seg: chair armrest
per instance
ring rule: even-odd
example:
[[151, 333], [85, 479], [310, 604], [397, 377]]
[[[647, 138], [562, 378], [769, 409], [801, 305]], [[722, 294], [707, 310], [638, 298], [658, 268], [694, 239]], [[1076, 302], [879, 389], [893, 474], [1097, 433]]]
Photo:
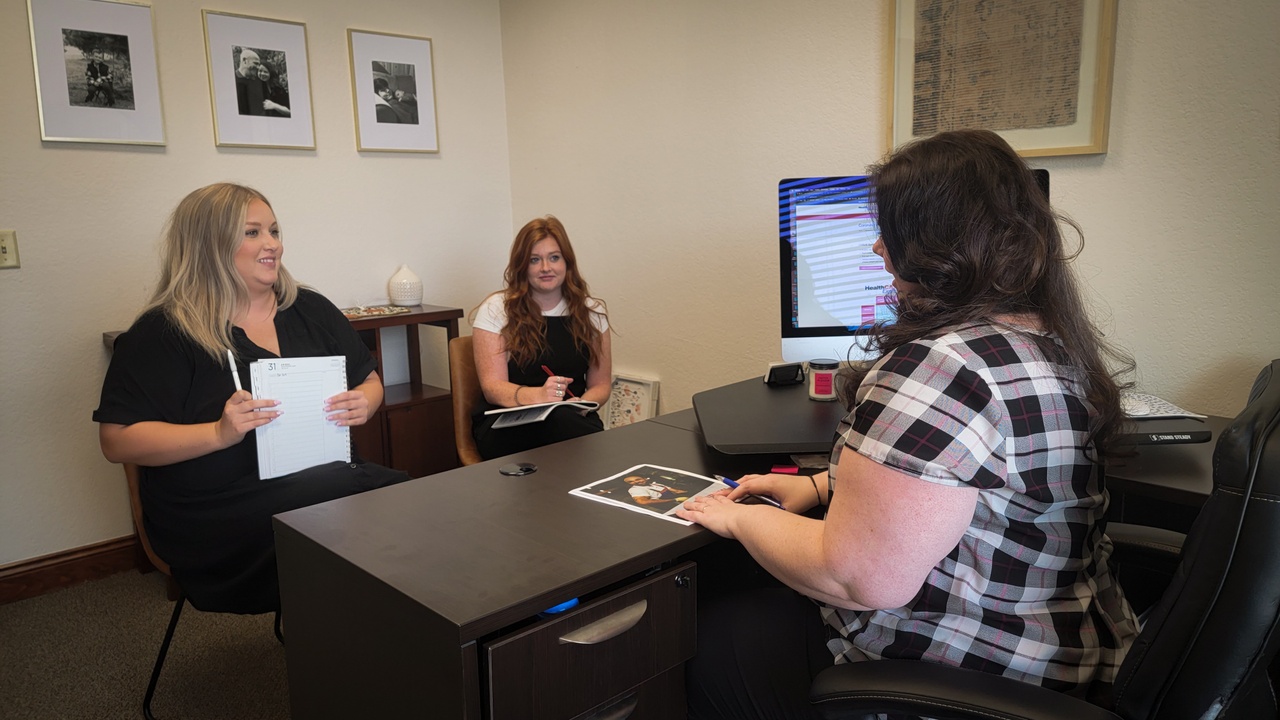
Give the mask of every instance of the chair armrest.
[[1147, 526], [1112, 522], [1107, 525], [1107, 535], [1112, 541], [1115, 550], [1114, 559], [1119, 564], [1140, 566], [1171, 574], [1178, 566], [1185, 535], [1178, 532]]
[[1058, 692], [1020, 681], [979, 671], [920, 661], [902, 660], [877, 660], [836, 665], [821, 672], [811, 686], [810, 699], [821, 716], [829, 720], [851, 720], [875, 713], [900, 713], [944, 720], [1120, 720], [1118, 716], [1102, 708]]

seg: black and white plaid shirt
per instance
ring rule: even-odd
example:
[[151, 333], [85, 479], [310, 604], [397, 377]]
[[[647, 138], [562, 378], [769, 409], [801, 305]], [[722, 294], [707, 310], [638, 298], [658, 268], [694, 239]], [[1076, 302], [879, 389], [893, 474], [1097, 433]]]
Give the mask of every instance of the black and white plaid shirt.
[[930, 572], [919, 594], [904, 608], [865, 612], [823, 607], [824, 619], [841, 634], [829, 643], [839, 662], [868, 658], [912, 658], [987, 671], [1080, 696], [1108, 690], [1138, 629], [1138, 622], [1107, 567], [1112, 545], [1098, 525], [1108, 504], [1100, 466], [1085, 455], [1090, 409], [1078, 373], [1058, 358], [1046, 358], [1028, 332], [991, 324], [974, 324], [906, 344], [882, 358], [860, 384], [853, 412], [843, 421], [830, 466], [833, 478], [844, 446], [872, 460], [928, 482], [980, 490], [975, 514], [959, 544]]

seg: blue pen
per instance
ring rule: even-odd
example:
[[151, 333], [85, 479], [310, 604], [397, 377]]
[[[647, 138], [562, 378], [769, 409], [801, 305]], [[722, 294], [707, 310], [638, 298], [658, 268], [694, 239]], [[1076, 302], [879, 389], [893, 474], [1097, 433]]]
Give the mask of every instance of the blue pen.
[[[738, 488], [740, 484], [733, 480], [721, 475], [712, 475], [715, 479], [734, 489]], [[782, 510], [782, 505], [774, 499], [764, 496], [752, 494], [750, 496], [758, 499], [763, 502], [778, 508]]]

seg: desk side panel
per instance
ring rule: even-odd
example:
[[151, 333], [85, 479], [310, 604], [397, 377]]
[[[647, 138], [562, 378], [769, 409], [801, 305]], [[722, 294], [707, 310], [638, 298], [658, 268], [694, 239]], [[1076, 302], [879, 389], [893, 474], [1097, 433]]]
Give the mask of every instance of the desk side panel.
[[362, 717], [395, 718], [447, 717], [480, 720], [480, 700], [478, 659], [475, 644], [459, 645], [457, 629], [431, 615], [425, 608], [337, 556], [277, 519], [275, 523], [280, 585], [285, 623], [287, 667], [293, 720], [343, 719]]

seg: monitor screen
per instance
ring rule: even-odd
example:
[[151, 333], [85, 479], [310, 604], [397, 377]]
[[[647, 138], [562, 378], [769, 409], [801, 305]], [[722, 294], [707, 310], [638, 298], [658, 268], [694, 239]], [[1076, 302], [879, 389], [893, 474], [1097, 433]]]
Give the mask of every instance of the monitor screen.
[[[879, 234], [872, 207], [870, 182], [866, 175], [783, 179], [779, 184], [779, 209], [782, 360], [796, 362], [822, 358], [850, 361], [868, 360], [868, 333], [874, 323], [894, 321], [891, 280], [882, 260], [871, 249]], [[1035, 179], [1048, 198], [1049, 171], [1033, 168]]]
[[856, 361], [866, 359], [867, 333], [874, 323], [894, 319], [889, 297], [892, 279], [872, 247], [879, 234], [872, 211], [869, 179], [864, 176], [784, 179], [779, 184], [779, 205], [782, 357], [787, 362], [797, 362], [820, 358]]

